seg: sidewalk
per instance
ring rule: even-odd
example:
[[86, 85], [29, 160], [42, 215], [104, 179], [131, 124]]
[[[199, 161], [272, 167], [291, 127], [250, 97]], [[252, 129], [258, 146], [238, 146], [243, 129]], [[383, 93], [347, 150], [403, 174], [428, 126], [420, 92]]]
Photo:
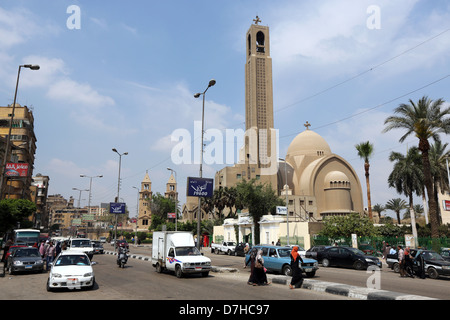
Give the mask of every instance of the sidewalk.
[[[337, 283], [320, 281], [311, 279], [305, 278], [302, 287], [302, 289], [312, 290], [332, 294], [346, 296], [350, 298], [362, 300], [438, 300], [436, 299], [422, 296], [368, 288], [354, 286]], [[236, 268], [232, 268], [212, 266], [211, 271], [226, 276], [230, 275], [245, 283], [247, 282], [249, 276], [248, 272], [240, 272], [240, 270]], [[292, 277], [281, 275], [267, 274], [268, 281], [272, 283], [272, 284], [288, 286]], [[129, 257], [135, 259], [151, 262], [151, 258], [143, 247], [140, 251], [140, 246], [132, 248], [130, 245], [130, 249], [134, 249], [135, 253], [130, 253]], [[117, 255], [115, 251], [105, 249], [105, 254]]]

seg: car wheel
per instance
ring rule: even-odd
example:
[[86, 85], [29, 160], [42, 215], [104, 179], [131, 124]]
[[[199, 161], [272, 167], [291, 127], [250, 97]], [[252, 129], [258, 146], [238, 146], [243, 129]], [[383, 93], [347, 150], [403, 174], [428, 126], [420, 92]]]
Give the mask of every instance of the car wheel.
[[282, 273], [287, 276], [292, 276], [292, 267], [291, 269], [290, 265], [285, 265], [282, 270]]
[[325, 257], [322, 261], [322, 266], [325, 267], [329, 267], [330, 265], [330, 263], [328, 259], [326, 258]]
[[92, 285], [88, 287], [89, 290], [93, 290], [93, 289], [95, 285], [95, 276], [92, 281]]
[[182, 278], [183, 276], [182, 270], [180, 265], [176, 265], [175, 269], [175, 273], [177, 277], [178, 278]]
[[399, 263], [394, 263], [393, 267], [392, 268], [395, 273], [399, 273], [400, 272], [400, 268]]
[[47, 292], [51, 292], [52, 290], [50, 286], [49, 280], [48, 279], [46, 286], [46, 288]]
[[364, 264], [360, 261], [359, 260], [354, 263], [354, 267], [356, 270], [360, 270], [364, 269]]
[[312, 272], [308, 272], [307, 271], [306, 276], [310, 278], [314, 277], [316, 272], [314, 271]]
[[439, 275], [435, 268], [430, 267], [427, 271], [430, 278], [435, 279], [436, 279], [440, 276]]
[[162, 272], [162, 268], [160, 264], [158, 263], [156, 263], [156, 271], [157, 273], [161, 273]]

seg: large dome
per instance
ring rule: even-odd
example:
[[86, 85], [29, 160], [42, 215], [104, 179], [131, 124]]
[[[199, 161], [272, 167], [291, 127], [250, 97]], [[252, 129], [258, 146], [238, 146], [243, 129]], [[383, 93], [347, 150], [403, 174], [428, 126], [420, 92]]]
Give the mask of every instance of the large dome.
[[330, 148], [327, 142], [318, 134], [311, 130], [306, 130], [296, 136], [293, 140], [289, 146], [287, 151], [287, 155], [292, 156], [303, 155], [324, 156], [328, 155], [332, 153]]

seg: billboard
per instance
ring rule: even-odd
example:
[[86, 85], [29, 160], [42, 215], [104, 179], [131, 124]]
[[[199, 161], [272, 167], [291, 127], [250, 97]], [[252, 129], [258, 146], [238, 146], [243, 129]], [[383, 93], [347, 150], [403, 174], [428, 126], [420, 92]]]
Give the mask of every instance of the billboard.
[[126, 203], [110, 203], [110, 213], [113, 214], [125, 214]]
[[200, 197], [209, 197], [209, 198], [213, 196], [213, 179], [207, 178], [188, 177], [187, 180], [187, 196]]
[[443, 200], [443, 207], [445, 211], [450, 211], [450, 201], [448, 200]]
[[6, 167], [5, 175], [9, 177], [27, 177], [28, 175], [28, 167], [29, 167], [28, 163], [8, 163], [7, 162]]

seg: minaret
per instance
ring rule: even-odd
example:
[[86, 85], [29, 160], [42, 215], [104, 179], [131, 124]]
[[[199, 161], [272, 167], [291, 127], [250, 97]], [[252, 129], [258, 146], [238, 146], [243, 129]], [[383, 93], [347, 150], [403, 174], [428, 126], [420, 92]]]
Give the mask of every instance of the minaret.
[[245, 69], [245, 97], [246, 131], [248, 133], [252, 130], [256, 135], [252, 138], [246, 137], [245, 150], [245, 162], [256, 163], [259, 168], [265, 168], [271, 165], [270, 160], [277, 157], [273, 154], [272, 144], [276, 142], [276, 138], [270, 130], [274, 128], [273, 107], [272, 66], [272, 59], [270, 55], [269, 27], [260, 25], [261, 19], [256, 15], [255, 23], [251, 25], [246, 35], [246, 51], [247, 55]]
[[151, 209], [150, 204], [152, 196], [151, 185], [151, 181], [149, 177], [147, 170], [145, 176], [141, 184], [141, 189], [139, 193], [139, 202], [138, 225], [138, 229], [147, 231], [151, 223]]

